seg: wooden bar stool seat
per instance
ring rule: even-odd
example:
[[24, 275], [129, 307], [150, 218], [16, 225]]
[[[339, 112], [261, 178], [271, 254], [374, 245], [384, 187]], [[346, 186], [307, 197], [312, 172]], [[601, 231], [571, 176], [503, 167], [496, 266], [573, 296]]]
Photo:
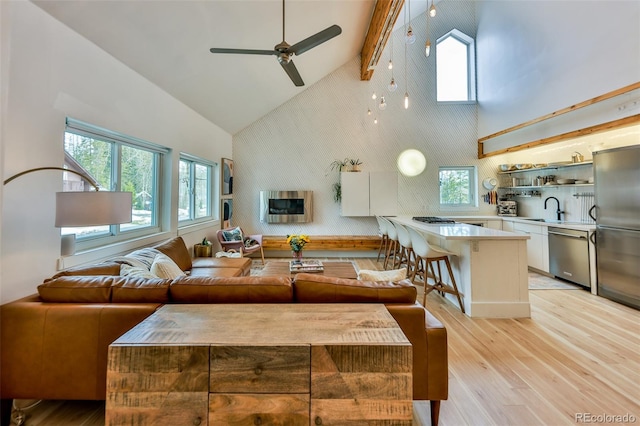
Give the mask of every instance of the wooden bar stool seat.
[[[444, 296], [445, 293], [455, 295], [458, 301], [461, 311], [465, 314], [465, 309], [462, 300], [463, 294], [459, 292], [450, 263], [449, 256], [455, 256], [455, 253], [450, 252], [440, 247], [432, 245], [427, 242], [426, 237], [410, 227], [407, 228], [411, 238], [415, 260], [415, 265], [411, 279], [414, 284], [416, 277], [421, 277], [424, 284], [423, 306], [426, 306], [426, 297], [430, 292], [435, 290]], [[442, 278], [442, 274], [441, 261], [445, 264], [451, 283], [445, 283]], [[433, 284], [429, 283], [429, 278], [433, 280]], [[434, 265], [434, 263], [437, 267], [437, 274]]]
[[387, 246], [389, 243], [388, 233], [386, 229], [386, 224], [380, 216], [376, 216], [379, 228], [379, 233], [381, 237], [379, 249], [377, 257], [377, 261], [380, 261], [380, 257], [383, 252], [383, 250], [386, 255]]

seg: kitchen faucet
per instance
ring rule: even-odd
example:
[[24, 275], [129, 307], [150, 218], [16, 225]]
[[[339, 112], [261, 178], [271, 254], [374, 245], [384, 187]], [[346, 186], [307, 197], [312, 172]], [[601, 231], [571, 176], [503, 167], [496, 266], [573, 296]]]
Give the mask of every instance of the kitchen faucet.
[[544, 206], [545, 211], [547, 208], [547, 201], [550, 199], [552, 199], [556, 201], [557, 203], [557, 211], [556, 209], [557, 216], [557, 220], [560, 221], [561, 221], [561, 215], [565, 212], [560, 210], [560, 204], [559, 200], [555, 197], [548, 197], [545, 199]]

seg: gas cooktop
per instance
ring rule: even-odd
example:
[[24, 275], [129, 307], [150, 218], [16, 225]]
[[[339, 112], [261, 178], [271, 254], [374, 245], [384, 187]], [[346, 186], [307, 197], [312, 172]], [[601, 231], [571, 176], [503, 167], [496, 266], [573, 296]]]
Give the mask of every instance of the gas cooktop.
[[411, 219], [418, 221], [426, 223], [435, 224], [442, 224], [455, 223], [455, 221], [451, 219], [442, 218], [438, 217], [414, 217]]

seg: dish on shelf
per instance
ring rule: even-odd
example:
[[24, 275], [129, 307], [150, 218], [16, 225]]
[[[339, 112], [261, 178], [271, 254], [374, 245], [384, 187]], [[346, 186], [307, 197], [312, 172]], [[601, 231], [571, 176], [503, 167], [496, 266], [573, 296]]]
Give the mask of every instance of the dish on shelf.
[[557, 184], [561, 185], [570, 184], [574, 184], [576, 183], [576, 179], [557, 179]]
[[543, 168], [548, 166], [548, 164], [546, 163], [537, 163], [539, 164], [534, 164], [533, 167], [536, 168]]
[[548, 163], [548, 166], [561, 166], [569, 164], [574, 164], [570, 161], [562, 161], [558, 162]]
[[546, 186], [556, 185], [556, 182], [550, 181], [551, 182], [546, 182], [545, 185]]
[[515, 165], [516, 169], [520, 170], [529, 169], [533, 167], [534, 166], [530, 163], [526, 163], [524, 164], [517, 164]]
[[578, 184], [585, 184], [590, 183], [586, 180], [577, 180], [573, 183]]

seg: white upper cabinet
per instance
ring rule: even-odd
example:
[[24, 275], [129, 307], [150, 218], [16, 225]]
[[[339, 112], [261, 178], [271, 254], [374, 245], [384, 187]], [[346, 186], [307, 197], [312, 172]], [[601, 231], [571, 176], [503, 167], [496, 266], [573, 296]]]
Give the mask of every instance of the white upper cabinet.
[[341, 173], [341, 183], [342, 189], [341, 212], [342, 216], [369, 216], [384, 215], [386, 216], [397, 215], [398, 176], [396, 171], [384, 172], [345, 172]]

